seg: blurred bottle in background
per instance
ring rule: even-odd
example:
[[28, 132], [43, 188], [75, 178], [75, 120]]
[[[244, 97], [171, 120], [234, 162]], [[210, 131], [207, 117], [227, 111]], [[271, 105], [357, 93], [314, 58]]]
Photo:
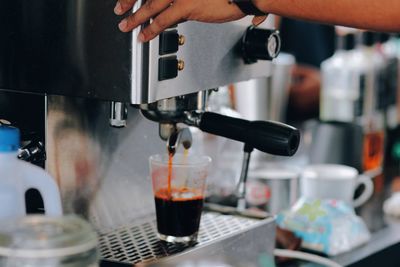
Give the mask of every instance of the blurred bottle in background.
[[378, 35], [371, 32], [359, 31], [356, 35], [357, 44], [355, 50], [351, 52], [351, 66], [358, 74], [358, 81], [360, 97], [357, 103], [357, 109], [356, 114], [358, 123], [362, 126], [364, 134], [363, 143], [363, 172], [375, 172], [375, 191], [380, 193], [383, 189], [383, 180], [382, 171], [384, 158], [385, 144], [385, 131], [386, 127], [385, 112], [386, 106], [385, 93], [385, 81], [386, 61], [384, 57], [377, 49]]
[[[377, 48], [378, 35], [370, 32], [349, 30], [343, 30], [343, 28], [338, 28], [337, 41], [337, 50], [333, 56], [321, 64], [322, 74], [322, 84], [320, 121], [327, 122], [339, 122], [360, 125], [362, 129], [363, 136], [359, 138], [364, 140], [360, 148], [363, 152], [360, 156], [362, 162], [360, 167], [356, 159], [353, 166], [361, 172], [375, 170], [382, 167], [384, 152], [385, 122], [385, 111], [387, 106], [385, 77], [387, 72], [385, 57]], [[340, 163], [349, 165], [349, 162], [341, 162], [337, 159], [340, 162], [324, 162], [327, 163]], [[352, 38], [355, 38], [356, 42], [355, 49], [352, 44]], [[346, 143], [347, 138], [344, 135], [341, 143]], [[348, 146], [349, 149], [359, 149], [358, 147], [352, 146]], [[344, 127], [343, 123], [340, 127]], [[329, 153], [328, 149], [325, 153]]]
[[355, 121], [355, 114], [356, 102], [360, 97], [360, 93], [357, 76], [358, 74], [349, 63], [351, 59], [351, 54], [349, 53], [354, 47], [354, 34], [338, 30], [336, 37], [337, 48], [333, 56], [322, 62], [321, 67], [322, 77], [322, 81], [320, 103], [320, 117], [321, 121], [333, 121], [348, 122], [350, 123]]
[[316, 123], [312, 133], [312, 141], [310, 151], [310, 162], [313, 164], [322, 164], [326, 163], [347, 165], [355, 168], [361, 172], [362, 170], [362, 146], [363, 132], [361, 127], [355, 122], [356, 118], [357, 102], [360, 97], [359, 82], [359, 73], [350, 65], [351, 53], [354, 47], [354, 31], [346, 28], [336, 28], [336, 50], [333, 56], [321, 63], [322, 81], [320, 103], [320, 121]]
[[399, 118], [400, 118], [397, 105], [396, 105], [399, 100], [400, 80], [399, 82], [400, 70], [399, 62], [400, 56], [400, 39], [395, 35], [384, 34], [380, 34], [380, 42], [377, 47], [378, 51], [382, 54], [386, 61], [386, 67], [384, 80], [385, 84], [385, 92], [386, 116], [387, 128], [391, 130], [396, 128], [399, 122]]

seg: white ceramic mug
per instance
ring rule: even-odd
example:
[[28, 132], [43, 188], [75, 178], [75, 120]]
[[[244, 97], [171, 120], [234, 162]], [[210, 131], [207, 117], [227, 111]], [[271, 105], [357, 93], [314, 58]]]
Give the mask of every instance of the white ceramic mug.
[[[315, 199], [332, 199], [341, 200], [346, 202], [354, 207], [358, 207], [365, 203], [372, 195], [374, 188], [373, 183], [370, 177], [363, 175], [359, 175], [357, 169], [343, 165], [331, 164], [320, 164], [318, 165], [310, 165], [304, 169], [301, 175], [301, 194], [303, 197]], [[358, 198], [353, 199], [355, 191], [360, 185], [364, 185], [364, 190]]]

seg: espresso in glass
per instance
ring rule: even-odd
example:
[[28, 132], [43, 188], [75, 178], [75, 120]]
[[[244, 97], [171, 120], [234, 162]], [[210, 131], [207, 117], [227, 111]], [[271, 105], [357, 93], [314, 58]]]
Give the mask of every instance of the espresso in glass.
[[[155, 200], [157, 220], [158, 232], [161, 234], [168, 236], [184, 237], [196, 234], [199, 228], [200, 221], [203, 205], [203, 196], [195, 193], [186, 188], [180, 189], [172, 189], [172, 196], [168, 196], [167, 190], [160, 189], [155, 195]], [[189, 198], [185, 197], [180, 197], [183, 195], [189, 196]]]
[[176, 243], [191, 243], [196, 241], [199, 228], [202, 210], [203, 206], [205, 183], [209, 166], [212, 160], [208, 157], [202, 156], [186, 156], [182, 154], [177, 154], [172, 159], [167, 155], [157, 155], [150, 157], [150, 165], [154, 191], [158, 233], [161, 240]]

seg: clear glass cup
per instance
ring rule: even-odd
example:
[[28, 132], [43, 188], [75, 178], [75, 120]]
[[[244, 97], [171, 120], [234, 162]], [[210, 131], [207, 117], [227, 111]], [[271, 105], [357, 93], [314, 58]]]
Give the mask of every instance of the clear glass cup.
[[172, 159], [167, 155], [154, 155], [150, 157], [150, 173], [152, 178], [156, 209], [157, 225], [159, 236], [162, 241], [174, 243], [193, 243], [197, 241], [197, 237], [202, 211], [208, 171], [211, 162], [211, 158], [207, 156], [190, 155], [182, 154], [175, 154]]

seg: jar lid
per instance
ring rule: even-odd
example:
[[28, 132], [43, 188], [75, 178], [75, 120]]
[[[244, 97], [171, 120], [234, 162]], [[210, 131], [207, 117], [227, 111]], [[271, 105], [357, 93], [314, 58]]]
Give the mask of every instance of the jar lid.
[[0, 256], [18, 258], [44, 258], [65, 257], [84, 253], [97, 247], [97, 235], [88, 222], [74, 215], [70, 215], [62, 217], [52, 217], [36, 215], [14, 220], [5, 220], [0, 222]]

